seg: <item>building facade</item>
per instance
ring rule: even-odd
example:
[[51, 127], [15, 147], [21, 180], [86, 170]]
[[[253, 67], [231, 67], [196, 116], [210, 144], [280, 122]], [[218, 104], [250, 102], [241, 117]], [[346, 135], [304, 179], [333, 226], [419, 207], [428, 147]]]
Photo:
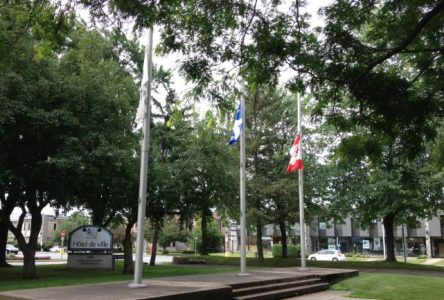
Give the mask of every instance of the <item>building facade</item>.
[[[63, 216], [58, 216], [42, 214], [42, 225], [38, 237], [38, 244], [40, 245], [49, 244], [53, 244], [55, 236], [54, 235], [61, 220], [67, 219]], [[31, 215], [27, 215], [24, 219], [21, 231], [26, 241], [29, 241], [31, 230]], [[12, 242], [16, 239], [11, 232], [9, 232], [8, 241]], [[13, 226], [17, 226], [18, 222], [18, 217], [12, 219]]]
[[[307, 228], [307, 252], [314, 252], [324, 249], [338, 249], [345, 253], [359, 253], [365, 255], [382, 255], [384, 251], [384, 243], [385, 235], [383, 226], [381, 221], [376, 222], [369, 228], [363, 228], [351, 218], [346, 218], [342, 223], [336, 223], [324, 221], [314, 218]], [[425, 255], [429, 257], [435, 257], [444, 258], [444, 211], [442, 214], [429, 220], [419, 220], [416, 228], [410, 228], [406, 226], [399, 226], [395, 228], [394, 233], [395, 240], [394, 242], [396, 255], [403, 255], [403, 239], [405, 244], [406, 254], [410, 256]], [[264, 232], [266, 236], [272, 239], [274, 243], [280, 242], [280, 234], [278, 226], [270, 224], [265, 227]], [[290, 226], [288, 235], [295, 243], [299, 243], [300, 232], [299, 223], [294, 226]]]

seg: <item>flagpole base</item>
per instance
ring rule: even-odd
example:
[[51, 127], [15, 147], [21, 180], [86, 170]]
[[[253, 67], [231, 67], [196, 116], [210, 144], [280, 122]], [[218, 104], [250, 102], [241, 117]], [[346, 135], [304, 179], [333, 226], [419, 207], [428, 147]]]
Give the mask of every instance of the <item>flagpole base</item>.
[[144, 288], [148, 287], [148, 285], [144, 283], [131, 283], [127, 285], [129, 286], [127, 287], [135, 289], [140, 288]]
[[237, 276], [242, 277], [246, 277], [251, 276], [251, 274], [243, 272], [239, 273], [238, 272]]

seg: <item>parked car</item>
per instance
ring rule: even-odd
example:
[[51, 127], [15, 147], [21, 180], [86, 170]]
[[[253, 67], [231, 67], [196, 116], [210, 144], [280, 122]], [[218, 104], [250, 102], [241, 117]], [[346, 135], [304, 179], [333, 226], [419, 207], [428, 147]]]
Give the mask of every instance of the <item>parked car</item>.
[[10, 244], [7, 244], [6, 247], [6, 254], [12, 253], [14, 254], [18, 254], [19, 250], [19, 249], [14, 246]]
[[49, 249], [50, 252], [59, 252], [61, 247], [57, 245], [54, 246]]
[[342, 254], [340, 250], [322, 250], [318, 252], [310, 255], [309, 255], [308, 259], [310, 260], [317, 261], [315, 260], [324, 261], [346, 261], [346, 257]]

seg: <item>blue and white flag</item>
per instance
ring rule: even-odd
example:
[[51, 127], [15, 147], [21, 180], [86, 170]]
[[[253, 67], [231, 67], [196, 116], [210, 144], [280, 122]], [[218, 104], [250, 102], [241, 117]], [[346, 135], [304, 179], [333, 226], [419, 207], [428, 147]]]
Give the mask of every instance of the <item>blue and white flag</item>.
[[243, 126], [242, 125], [242, 108], [240, 104], [236, 112], [234, 126], [233, 125], [233, 130], [231, 136], [231, 138], [229, 142], [230, 145], [234, 144], [238, 140]]

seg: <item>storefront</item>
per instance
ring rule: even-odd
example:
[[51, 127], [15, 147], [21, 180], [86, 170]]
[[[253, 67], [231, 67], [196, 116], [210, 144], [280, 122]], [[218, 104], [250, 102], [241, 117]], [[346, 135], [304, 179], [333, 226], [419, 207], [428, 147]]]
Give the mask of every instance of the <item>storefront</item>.
[[436, 239], [432, 239], [432, 257], [443, 258], [444, 258], [444, 238], [434, 238]]

